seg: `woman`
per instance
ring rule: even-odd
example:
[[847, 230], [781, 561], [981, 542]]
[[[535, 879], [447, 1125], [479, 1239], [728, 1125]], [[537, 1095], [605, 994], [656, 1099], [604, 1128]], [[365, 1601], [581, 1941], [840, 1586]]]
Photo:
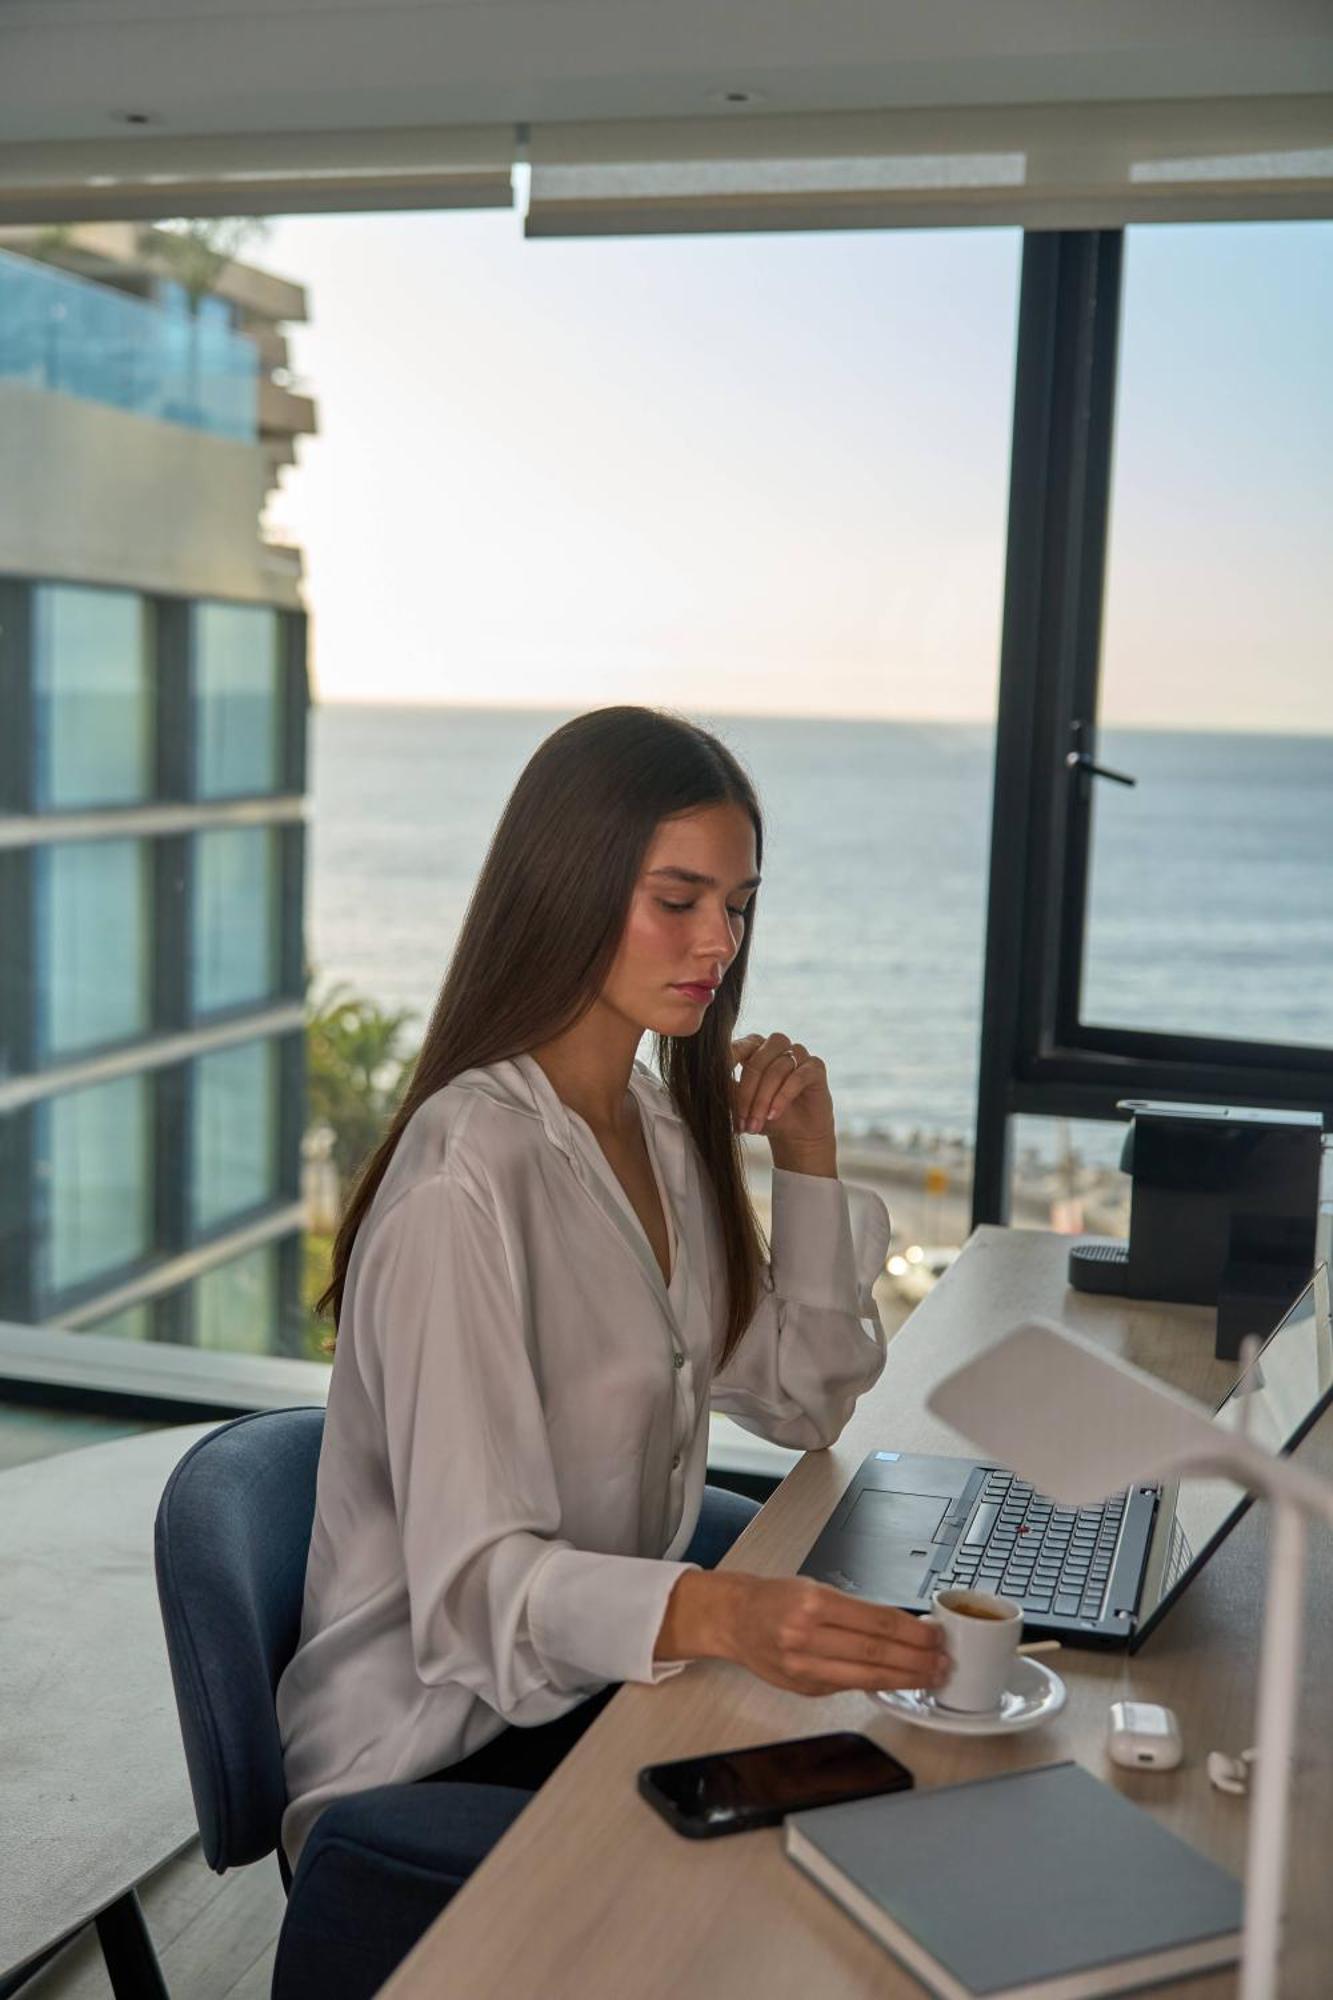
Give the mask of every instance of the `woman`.
[[[335, 1245], [331, 1303], [338, 1327], [299, 1646], [277, 1694], [289, 1796], [282, 1843], [293, 1866], [316, 1814], [339, 1793], [431, 1775], [487, 1775], [534, 1787], [596, 1708], [588, 1698], [622, 1680], [658, 1681], [698, 1657], [732, 1658], [778, 1686], [810, 1693], [938, 1683], [947, 1665], [936, 1627], [803, 1579], [768, 1579], [709, 1570], [747, 1510], [711, 1493], [703, 1515], [709, 1403], [769, 1440], [801, 1449], [831, 1444], [884, 1363], [884, 1341], [870, 1290], [888, 1243], [888, 1215], [876, 1197], [837, 1182], [834, 1113], [822, 1062], [780, 1033], [732, 1041], [748, 958], [763, 839], [759, 809], [745, 774], [718, 740], [686, 722], [639, 708], [590, 713], [558, 730], [531, 758], [499, 823], [403, 1105], [353, 1193]], [[771, 1264], [764, 1265], [735, 1134], [765, 1133], [774, 1162]], [[663, 1085], [634, 1061], [644, 1032], [656, 1034]]]

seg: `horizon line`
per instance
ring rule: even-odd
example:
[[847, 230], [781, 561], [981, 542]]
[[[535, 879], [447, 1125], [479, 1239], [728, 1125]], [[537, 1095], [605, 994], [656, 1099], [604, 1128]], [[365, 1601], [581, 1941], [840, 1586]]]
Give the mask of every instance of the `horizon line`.
[[[558, 703], [450, 700], [436, 701], [382, 696], [319, 696], [311, 693], [311, 709], [375, 709], [399, 711], [568, 717], [612, 706], [643, 706], [685, 716], [690, 712], [672, 703]], [[857, 711], [818, 711], [791, 709], [733, 709], [702, 707], [691, 712], [721, 721], [786, 721], [842, 723], [857, 722], [938, 727], [995, 727], [996, 715], [931, 715]], [[1109, 729], [1135, 729], [1150, 733], [1190, 735], [1238, 735], [1283, 737], [1305, 740], [1333, 738], [1333, 726], [1303, 731], [1287, 726], [1246, 722], [1163, 722], [1116, 718], [1097, 718], [1098, 726]]]

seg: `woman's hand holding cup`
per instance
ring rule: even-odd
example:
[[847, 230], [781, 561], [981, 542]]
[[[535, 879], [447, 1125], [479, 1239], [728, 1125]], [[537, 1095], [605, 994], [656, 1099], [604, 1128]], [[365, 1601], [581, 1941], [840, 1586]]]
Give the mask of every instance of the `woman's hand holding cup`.
[[743, 1573], [686, 1571], [671, 1593], [656, 1649], [657, 1659], [716, 1657], [734, 1660], [776, 1687], [819, 1697], [842, 1691], [942, 1687], [951, 1669], [941, 1625], [805, 1578], [764, 1578]]

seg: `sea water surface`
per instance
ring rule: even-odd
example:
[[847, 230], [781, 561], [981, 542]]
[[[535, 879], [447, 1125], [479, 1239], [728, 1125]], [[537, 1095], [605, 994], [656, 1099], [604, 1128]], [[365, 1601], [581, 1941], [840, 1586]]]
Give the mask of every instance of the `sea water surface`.
[[[974, 1123], [994, 734], [987, 725], [730, 717], [711, 721], [755, 778], [766, 815], [766, 854], [742, 1030], [783, 1030], [827, 1060], [842, 1129], [853, 1132], [970, 1134]], [[1333, 1047], [1333, 739], [1106, 730], [1098, 743], [1102, 760], [1136, 776], [1136, 788], [1098, 787], [1082, 1013], [1097, 1023]], [[409, 1008], [424, 1027], [497, 817], [526, 757], [563, 717], [551, 713], [322, 705], [314, 712], [308, 951], [315, 991], [341, 981], [387, 1008]]]

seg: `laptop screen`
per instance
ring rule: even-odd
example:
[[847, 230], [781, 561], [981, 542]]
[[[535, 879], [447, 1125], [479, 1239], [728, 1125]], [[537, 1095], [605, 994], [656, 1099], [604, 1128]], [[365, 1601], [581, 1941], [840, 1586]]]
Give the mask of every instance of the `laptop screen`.
[[[1250, 1369], [1242, 1375], [1214, 1416], [1214, 1422], [1224, 1429], [1239, 1429], [1243, 1415], [1252, 1439], [1274, 1452], [1291, 1452], [1333, 1401], [1333, 1318], [1330, 1314], [1330, 1286], [1327, 1266], [1322, 1265], [1266, 1342]], [[1179, 1483], [1170, 1542], [1164, 1566], [1148, 1576], [1133, 1644], [1138, 1645], [1236, 1523], [1253, 1497], [1231, 1481], [1218, 1478], [1190, 1478]]]

